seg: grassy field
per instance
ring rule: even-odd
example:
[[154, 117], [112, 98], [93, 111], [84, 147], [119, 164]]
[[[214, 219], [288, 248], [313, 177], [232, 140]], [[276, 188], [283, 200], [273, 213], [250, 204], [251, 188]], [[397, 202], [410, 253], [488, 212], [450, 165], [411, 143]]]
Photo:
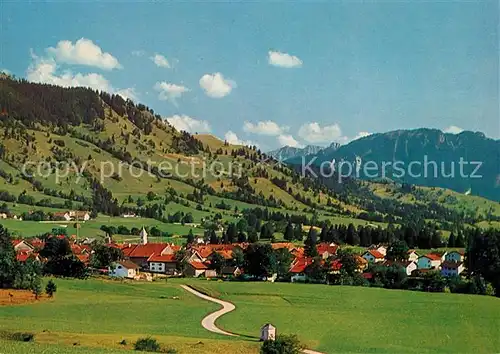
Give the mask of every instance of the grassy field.
[[[9, 332], [26, 331], [36, 333], [35, 343], [0, 342], [0, 352], [6, 353], [116, 353], [118, 349], [131, 349], [134, 341], [138, 338], [150, 335], [158, 339], [165, 347], [174, 348], [180, 353], [195, 353], [206, 354], [222, 351], [245, 354], [256, 353], [258, 345], [253, 342], [221, 337], [204, 330], [200, 324], [201, 319], [208, 313], [218, 309], [217, 305], [209, 302], [203, 301], [181, 289], [176, 282], [161, 281], [150, 283], [107, 281], [97, 279], [83, 280], [67, 280], [55, 279], [59, 289], [54, 299], [26, 305], [0, 307], [0, 330]], [[110, 351], [95, 349], [85, 349], [87, 347], [115, 349]], [[127, 346], [118, 344], [125, 339]]]
[[442, 294], [405, 291], [392, 291], [383, 289], [303, 284], [269, 283], [244, 283], [191, 280], [192, 284], [236, 305], [237, 310], [222, 317], [218, 322], [221, 327], [237, 333], [252, 336], [258, 336], [260, 326], [269, 322], [274, 324], [280, 333], [296, 333], [309, 347], [329, 353], [338, 352], [392, 352], [396, 353], [407, 352], [423, 353], [428, 352], [492, 353], [500, 351], [500, 339], [498, 332], [500, 325], [500, 299], [491, 297], [450, 294]]
[[[257, 336], [262, 325], [269, 322], [277, 326], [279, 333], [296, 333], [307, 346], [327, 353], [340, 352], [411, 352], [420, 353], [431, 352], [490, 353], [500, 351], [498, 332], [500, 325], [500, 300], [493, 297], [427, 293], [366, 288], [303, 284], [219, 282], [202, 280], [174, 279], [149, 283], [136, 283], [93, 279], [82, 281], [57, 279], [58, 291], [55, 298], [27, 305], [7, 306], [0, 307], [0, 328], [6, 332], [26, 331], [35, 333], [35, 343], [22, 343], [0, 340], [0, 352], [8, 354], [35, 353], [116, 353], [132, 348], [132, 343], [140, 337], [150, 335], [156, 338], [167, 348], [174, 348], [180, 353], [195, 353], [204, 354], [222, 352], [248, 354], [258, 352]], [[235, 311], [220, 318], [218, 323], [221, 327], [244, 336], [240, 339], [218, 336], [203, 329], [199, 323], [206, 314], [217, 309], [217, 305], [201, 300], [179, 288], [181, 283], [188, 283], [214, 296], [233, 302], [237, 306]], [[124, 339], [127, 345], [119, 344]]]
[[[130, 229], [134, 227], [138, 228], [147, 227], [156, 227], [163, 232], [167, 232], [174, 236], [183, 236], [188, 234], [192, 228], [194, 234], [202, 235], [204, 230], [200, 228], [193, 227], [186, 225], [166, 223], [153, 219], [145, 218], [130, 218], [112, 217], [101, 215], [94, 219], [80, 223], [80, 227], [78, 234], [80, 238], [91, 237], [89, 238], [104, 237], [105, 233], [99, 229], [102, 225], [113, 226], [117, 227], [122, 225]], [[29, 237], [49, 232], [54, 228], [62, 227], [66, 229], [68, 235], [76, 235], [77, 231], [74, 226], [74, 222], [67, 222], [63, 221], [51, 222], [22, 221], [10, 219], [0, 220], [0, 224], [7, 228], [14, 236]], [[115, 235], [117, 240], [125, 239], [129, 240], [135, 238], [139, 239], [139, 237], [134, 235]]]

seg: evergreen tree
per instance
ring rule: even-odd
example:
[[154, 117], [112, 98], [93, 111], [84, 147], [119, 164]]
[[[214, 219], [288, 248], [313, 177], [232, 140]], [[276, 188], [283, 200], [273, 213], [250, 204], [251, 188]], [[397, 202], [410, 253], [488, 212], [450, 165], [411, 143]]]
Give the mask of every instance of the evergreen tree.
[[247, 242], [247, 237], [245, 233], [246, 232], [240, 231], [238, 234], [237, 239], [238, 243], [243, 243]]
[[324, 225], [321, 230], [319, 237], [320, 242], [328, 242], [328, 227], [325, 225]]
[[303, 240], [303, 236], [302, 225], [301, 223], [297, 223], [294, 228], [294, 239], [298, 241], [302, 241]]
[[431, 240], [431, 244], [432, 248], [438, 248], [442, 247], [442, 240], [440, 232], [437, 230], [433, 230], [432, 233]]
[[412, 248], [415, 247], [415, 244], [417, 236], [416, 237], [417, 234], [414, 228], [412, 227], [407, 226], [404, 231], [404, 240], [408, 246], [408, 247]]
[[289, 222], [286, 227], [284, 235], [284, 239], [288, 241], [293, 241], [294, 239], [294, 232], [293, 225]]
[[210, 244], [217, 244], [219, 243], [219, 239], [215, 231], [213, 229], [209, 231], [209, 240]]
[[14, 280], [14, 271], [16, 264], [16, 256], [14, 248], [11, 239], [10, 235], [7, 230], [0, 224], [0, 288], [7, 288], [12, 287]]
[[459, 230], [458, 235], [455, 241], [455, 247], [464, 248], [465, 246], [465, 241], [464, 239], [463, 232], [460, 231]]
[[311, 226], [305, 241], [304, 242], [304, 252], [305, 256], [310, 257], [317, 257], [318, 253], [316, 245], [317, 241], [317, 237], [316, 230]]
[[455, 247], [456, 242], [454, 233], [452, 231], [450, 235], [450, 237], [449, 235], [447, 246], [451, 248]]
[[192, 244], [194, 241], [194, 235], [192, 229], [190, 229], [188, 234], [187, 237], [187, 244]]
[[57, 291], [57, 287], [53, 280], [49, 280], [49, 281], [46, 286], [45, 290], [47, 295], [51, 298], [53, 297], [53, 294]]
[[42, 293], [42, 285], [41, 278], [37, 276], [31, 285], [31, 288], [30, 288], [37, 301], [39, 297]]
[[234, 243], [237, 239], [237, 232], [236, 227], [234, 223], [230, 223], [226, 231], [224, 239], [225, 243]]
[[358, 234], [353, 224], [351, 222], [348, 226], [346, 234], [346, 243], [350, 244], [351, 245], [359, 245], [360, 243], [359, 235]]
[[252, 228], [249, 232], [248, 237], [248, 242], [253, 243], [254, 243], [258, 242], [259, 239], [258, 234], [256, 230]]

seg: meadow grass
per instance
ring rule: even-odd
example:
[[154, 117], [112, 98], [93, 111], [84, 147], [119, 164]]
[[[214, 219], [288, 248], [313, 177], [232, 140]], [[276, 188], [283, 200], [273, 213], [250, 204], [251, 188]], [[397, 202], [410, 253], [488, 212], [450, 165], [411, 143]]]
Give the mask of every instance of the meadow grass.
[[[81, 280], [72, 280], [54, 279], [59, 289], [52, 300], [25, 305], [0, 307], [0, 327], [2, 331], [13, 332], [23, 331], [35, 333], [35, 343], [19, 343], [7, 342], [8, 353], [42, 352], [47, 353], [116, 353], [112, 350], [92, 349], [86, 348], [132, 349], [132, 345], [139, 337], [152, 336], [156, 338], [167, 348], [174, 348], [180, 353], [213, 353], [221, 350], [233, 353], [256, 353], [256, 343], [220, 336], [207, 331], [199, 324], [205, 315], [218, 309], [217, 305], [200, 299], [180, 288], [178, 283], [164, 280], [151, 283], [95, 279]], [[49, 344], [67, 345], [67, 347], [51, 346]], [[127, 346], [118, 344], [125, 339]]]
[[260, 327], [266, 323], [274, 323], [279, 333], [297, 334], [309, 347], [329, 353], [336, 352], [413, 352], [417, 353], [434, 352], [488, 353], [500, 351], [500, 299], [492, 297], [451, 294], [385, 290], [385, 289], [305, 284], [271, 283], [248, 283], [190, 280], [191, 284], [203, 287], [205, 291], [236, 304], [236, 310], [220, 318], [218, 323], [222, 328], [248, 336], [258, 336]]

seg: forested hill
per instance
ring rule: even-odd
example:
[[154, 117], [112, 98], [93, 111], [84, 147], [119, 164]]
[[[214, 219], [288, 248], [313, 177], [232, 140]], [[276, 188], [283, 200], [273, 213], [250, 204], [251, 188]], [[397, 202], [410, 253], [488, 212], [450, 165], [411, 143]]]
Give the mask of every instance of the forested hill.
[[[368, 183], [350, 177], [338, 182], [335, 176], [327, 181], [304, 176], [270, 158], [254, 146], [250, 147], [231, 145], [210, 135], [195, 135], [178, 131], [149, 107], [126, 100], [119, 96], [84, 88], [66, 88], [17, 80], [4, 76], [0, 80], [0, 201], [28, 205], [32, 211], [39, 207], [64, 209], [77, 208], [113, 215], [128, 211], [159, 220], [171, 220], [171, 206], [185, 214], [194, 213], [215, 219], [222, 210], [249, 208], [273, 208], [284, 214], [307, 218], [309, 224], [320, 225], [321, 220], [340, 218], [344, 222], [385, 223], [425, 222], [432, 220], [439, 222], [441, 228], [450, 229], [457, 223], [464, 222], [472, 224], [484, 221], [500, 220], [499, 204], [442, 190], [424, 190], [413, 185]], [[68, 174], [61, 179], [56, 174], [61, 164], [73, 164]], [[166, 162], [172, 167], [167, 171], [161, 171], [158, 166]], [[44, 163], [43, 174], [36, 173], [36, 165]], [[28, 175], [21, 172], [28, 161], [31, 165]], [[116, 167], [125, 164], [121, 171]]]
[[[459, 134], [448, 134], [436, 129], [417, 129], [415, 130], [401, 130], [371, 135], [354, 141], [335, 150], [321, 151], [317, 154], [307, 156], [308, 161], [314, 160], [314, 164], [319, 165], [324, 161], [340, 160], [355, 161], [358, 156], [364, 164], [368, 161], [374, 161], [379, 167], [384, 162], [394, 163], [399, 160], [407, 172], [403, 176], [390, 165], [387, 169], [387, 177], [397, 181], [424, 186], [447, 188], [463, 193], [469, 191], [474, 195], [479, 195], [493, 200], [500, 201], [500, 140], [494, 140], [486, 137], [483, 133], [466, 131]], [[414, 174], [408, 173], [408, 166], [413, 160], [416, 164], [413, 168]], [[293, 158], [287, 161], [291, 164], [300, 164], [301, 160]], [[460, 159], [463, 159], [463, 174], [460, 173]], [[426, 175], [424, 168], [425, 161], [429, 162]], [[477, 164], [481, 164], [477, 171], [475, 171]]]

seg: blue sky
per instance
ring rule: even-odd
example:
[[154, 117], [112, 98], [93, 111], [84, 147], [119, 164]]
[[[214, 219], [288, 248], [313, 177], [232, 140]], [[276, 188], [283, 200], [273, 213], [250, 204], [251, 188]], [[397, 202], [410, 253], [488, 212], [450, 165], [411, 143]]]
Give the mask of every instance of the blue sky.
[[124, 3], [112, 2], [100, 3], [56, 2], [32, 4], [1, 2], [0, 68], [30, 80], [69, 85], [86, 85], [123, 94], [146, 104], [182, 130], [205, 131], [234, 142], [255, 142], [265, 150], [284, 145], [328, 144], [333, 141], [344, 143], [363, 134], [410, 128], [429, 127], [457, 132], [461, 129], [480, 131], [493, 138], [500, 138], [499, 105], [499, 69], [498, 2], [351, 2], [274, 4], [266, 3]]

